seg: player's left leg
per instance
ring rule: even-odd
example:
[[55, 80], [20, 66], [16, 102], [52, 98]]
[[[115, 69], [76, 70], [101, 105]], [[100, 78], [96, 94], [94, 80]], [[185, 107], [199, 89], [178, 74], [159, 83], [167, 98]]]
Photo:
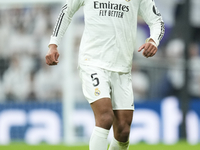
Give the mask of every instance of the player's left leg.
[[133, 114], [133, 110], [114, 110], [114, 116], [115, 114], [113, 126], [114, 133], [114, 137], [110, 145], [109, 150], [128, 150], [129, 146], [129, 139], [130, 129], [132, 121]]
[[114, 110], [114, 116], [115, 114], [113, 126], [114, 134], [115, 139], [121, 142], [127, 142], [129, 139], [130, 129], [132, 121], [133, 114], [133, 110]]
[[112, 103], [114, 114], [113, 131], [114, 129], [114, 137], [110, 145], [110, 146], [109, 150], [127, 150], [129, 146], [129, 140], [130, 128], [132, 120], [134, 107], [134, 100], [132, 86], [131, 73], [123, 73], [113, 72], [111, 78], [111, 85], [112, 91], [111, 95], [112, 99]]

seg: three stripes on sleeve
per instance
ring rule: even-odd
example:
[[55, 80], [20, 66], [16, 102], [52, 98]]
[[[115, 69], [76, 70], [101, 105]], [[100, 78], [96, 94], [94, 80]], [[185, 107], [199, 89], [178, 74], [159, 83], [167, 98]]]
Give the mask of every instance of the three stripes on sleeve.
[[57, 37], [58, 36], [58, 32], [59, 32], [62, 21], [65, 14], [64, 12], [67, 8], [67, 4], [63, 6], [62, 9], [62, 10], [57, 20], [57, 22], [54, 29], [53, 34], [54, 37]]

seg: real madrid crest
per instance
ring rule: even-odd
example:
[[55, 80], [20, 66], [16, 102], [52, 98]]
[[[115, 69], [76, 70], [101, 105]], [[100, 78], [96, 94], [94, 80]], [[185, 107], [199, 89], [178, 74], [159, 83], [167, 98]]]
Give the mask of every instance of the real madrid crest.
[[95, 96], [99, 96], [101, 92], [100, 91], [97, 87], [95, 90], [95, 94], [94, 92]]
[[132, 0], [127, 0], [125, 1], [130, 2]]

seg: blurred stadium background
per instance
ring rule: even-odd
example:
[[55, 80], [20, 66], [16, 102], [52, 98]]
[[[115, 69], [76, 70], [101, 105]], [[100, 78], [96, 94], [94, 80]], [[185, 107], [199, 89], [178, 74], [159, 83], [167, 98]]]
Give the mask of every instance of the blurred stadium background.
[[[80, 40], [84, 27], [84, 19], [82, 9], [78, 11], [74, 17], [69, 29], [59, 48], [60, 53], [59, 64], [54, 67], [50, 67], [45, 64], [45, 56], [48, 49], [48, 43], [54, 27], [55, 22], [65, 0], [8, 0], [6, 1], [0, 0], [0, 111], [0, 145], [5, 145], [0, 147], [6, 149], [6, 145], [21, 143], [25, 143], [29, 145], [36, 145], [44, 143], [52, 145], [57, 145], [61, 144], [74, 145], [87, 144], [94, 125], [94, 118], [91, 110], [81, 91], [81, 82], [79, 78], [77, 67], [77, 60]], [[200, 140], [200, 16], [200, 0], [155, 0], [156, 4], [162, 15], [165, 23], [166, 31], [164, 38], [160, 44], [158, 53], [153, 58], [147, 59], [142, 56], [142, 54], [135, 51], [134, 55], [132, 73], [136, 109], [134, 115], [133, 123], [131, 127], [130, 144], [137, 144], [141, 142], [154, 145], [161, 143], [168, 145], [176, 144], [183, 140], [189, 145], [195, 145], [200, 148], [199, 144]], [[149, 35], [149, 28], [139, 16], [138, 21], [138, 28], [136, 49], [141, 45]], [[112, 130], [109, 136], [109, 141], [112, 137]]]

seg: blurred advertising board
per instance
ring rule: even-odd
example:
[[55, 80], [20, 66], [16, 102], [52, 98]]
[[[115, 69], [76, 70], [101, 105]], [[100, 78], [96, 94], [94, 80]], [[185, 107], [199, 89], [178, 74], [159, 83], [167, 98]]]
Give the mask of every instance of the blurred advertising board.
[[[50, 103], [24, 103], [0, 104], [0, 145], [6, 145], [13, 141], [22, 141], [28, 144], [40, 144], [41, 142], [45, 142], [49, 144], [60, 144], [63, 140], [63, 127], [62, 102], [52, 102]], [[156, 144], [160, 142], [167, 144], [174, 144], [180, 140], [180, 126], [183, 117], [180, 109], [178, 100], [174, 97], [168, 97], [161, 101], [157, 101], [153, 102], [152, 101], [141, 103], [136, 103], [135, 106], [136, 109], [134, 113], [133, 122], [131, 128], [130, 141], [131, 145], [139, 142], [144, 142], [150, 144]], [[73, 115], [74, 123], [74, 128], [71, 130], [74, 130], [77, 141], [88, 142], [94, 126], [94, 119], [93, 114], [91, 110], [88, 105], [88, 108], [77, 107]], [[200, 142], [200, 101], [194, 101], [196, 100], [190, 102], [189, 111], [186, 117], [186, 121], [187, 141], [191, 144], [196, 144]], [[110, 141], [114, 132], [110, 129], [109, 139]]]

